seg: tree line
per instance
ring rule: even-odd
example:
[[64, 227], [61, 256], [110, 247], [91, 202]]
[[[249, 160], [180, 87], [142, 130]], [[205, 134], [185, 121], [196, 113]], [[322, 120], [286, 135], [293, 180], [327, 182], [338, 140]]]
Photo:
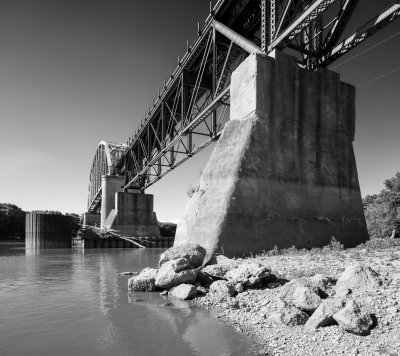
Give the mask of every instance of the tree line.
[[[12, 238], [16, 238], [25, 239], [25, 219], [27, 212], [23, 210], [17, 206], [13, 204], [7, 203], [0, 203], [0, 240], [3, 240]], [[73, 234], [76, 234], [80, 226], [80, 215], [73, 213], [67, 213], [66, 216], [71, 216], [73, 223]], [[46, 214], [65, 215], [58, 211], [48, 210], [35, 210], [30, 213], [41, 213]]]
[[[398, 172], [391, 178], [384, 181], [384, 188], [380, 193], [372, 195], [367, 195], [363, 200], [363, 207], [370, 239], [390, 237], [400, 237], [400, 172]], [[18, 238], [25, 239], [25, 217], [27, 213], [14, 204], [0, 203], [0, 239]], [[160, 223], [160, 228], [166, 236], [175, 234], [176, 224]], [[80, 216], [74, 213], [70, 214], [64, 214], [73, 218], [73, 235], [77, 233], [80, 227]], [[47, 210], [41, 211], [36, 210], [31, 213], [63, 214], [58, 211]], [[188, 195], [192, 196], [197, 187], [191, 187], [188, 191]]]

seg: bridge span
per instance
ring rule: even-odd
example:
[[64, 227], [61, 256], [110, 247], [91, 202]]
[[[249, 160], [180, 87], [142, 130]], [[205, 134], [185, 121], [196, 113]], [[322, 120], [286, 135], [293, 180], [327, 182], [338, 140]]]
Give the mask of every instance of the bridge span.
[[[400, 1], [396, 1], [352, 32], [361, 0], [218, 0], [202, 27], [198, 25], [198, 35], [195, 41], [187, 44], [187, 51], [178, 61], [168, 80], [164, 82], [144, 119], [125, 145], [100, 144], [93, 162], [90, 178], [88, 205], [88, 213], [95, 214], [101, 210], [101, 226], [113, 226], [111, 212], [118, 213], [113, 197], [116, 193], [122, 199], [123, 194], [139, 194], [198, 152], [223, 135], [225, 141], [220, 140], [212, 157], [225, 152], [218, 162], [210, 163], [201, 180], [201, 187], [225, 184], [230, 178], [237, 181], [228, 192], [221, 194], [222, 201], [231, 202], [244, 180], [251, 185], [242, 175], [246, 163], [263, 159], [268, 170], [263, 177], [252, 178], [257, 181], [262, 180], [278, 195], [274, 198], [258, 186], [258, 193], [249, 192], [243, 202], [249, 219], [238, 219], [239, 231], [251, 231], [263, 241], [252, 246], [268, 248], [276, 244], [267, 236], [278, 233], [277, 226], [282, 226], [284, 219], [297, 222], [280, 238], [282, 245], [314, 246], [323, 243], [334, 235], [351, 245], [366, 238], [365, 221], [363, 217], [352, 143], [354, 136], [354, 94], [325, 68], [400, 17]], [[208, 212], [200, 213], [201, 205], [207, 206], [207, 192], [203, 191], [201, 196], [195, 194], [185, 214], [185, 221], [178, 229], [178, 241], [192, 239], [204, 242], [212, 251], [221, 246], [224, 227], [229, 219], [229, 204], [221, 208], [220, 221], [215, 221], [216, 230], [212, 232], [203, 227]], [[257, 120], [270, 121], [260, 145], [273, 151], [245, 150], [253, 145], [253, 139], [237, 136], [232, 142], [231, 152], [240, 146], [245, 157], [235, 163], [228, 160], [229, 153], [223, 145], [230, 141], [226, 126], [233, 127], [233, 121], [245, 119], [243, 114], [259, 116]], [[295, 151], [275, 145], [275, 141], [281, 139], [283, 143], [288, 136], [297, 142]], [[290, 114], [274, 100], [282, 93], [294, 108]], [[221, 173], [220, 182], [211, 172], [225, 159], [232, 164]], [[336, 149], [338, 144], [346, 148], [340, 157], [325, 159], [325, 153]], [[357, 221], [358, 227], [348, 228], [356, 236], [352, 238], [344, 232], [348, 221]], [[275, 161], [281, 162], [281, 166], [292, 167], [292, 174], [280, 174]], [[333, 206], [332, 210], [306, 206], [312, 201]], [[111, 208], [103, 209], [105, 190], [111, 193]], [[299, 126], [307, 124], [319, 128], [314, 132], [300, 132]], [[152, 206], [152, 197], [145, 194], [147, 220]], [[233, 237], [235, 253], [247, 250]], [[348, 111], [342, 128], [338, 123], [344, 106]], [[312, 114], [314, 107], [329, 108], [329, 113]], [[321, 130], [325, 119], [330, 131], [326, 138]], [[258, 219], [250, 213], [254, 206], [262, 210]], [[289, 186], [297, 182], [302, 188], [298, 191], [290, 191]], [[264, 203], [276, 198], [277, 208]], [[304, 87], [304, 93], [297, 90], [310, 80], [311, 87]], [[306, 239], [304, 233], [314, 234], [316, 238]], [[308, 116], [315, 118], [307, 123], [301, 118]], [[210, 240], [199, 236], [205, 234], [214, 235]], [[297, 106], [301, 104], [310, 108], [306, 112]], [[306, 167], [312, 161], [309, 168], [297, 168], [302, 161]], [[310, 186], [318, 188], [319, 194], [311, 192]], [[281, 188], [271, 188], [278, 180]], [[236, 74], [236, 78], [234, 94], [232, 84]], [[288, 79], [288, 74], [293, 73], [295, 79]], [[334, 90], [323, 90], [329, 84]], [[193, 216], [194, 209], [201, 215]], [[284, 66], [288, 73], [279, 70]], [[345, 92], [346, 98], [338, 99]], [[256, 205], [248, 204], [249, 199]], [[302, 215], [301, 210], [309, 212]]]

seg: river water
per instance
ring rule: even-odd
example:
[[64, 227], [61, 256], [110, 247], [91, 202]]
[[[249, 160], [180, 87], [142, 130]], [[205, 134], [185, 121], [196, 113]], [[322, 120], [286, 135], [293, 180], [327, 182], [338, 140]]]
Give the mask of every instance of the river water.
[[139, 355], [247, 355], [251, 353], [250, 341], [235, 329], [218, 320], [215, 315], [191, 302], [179, 301], [153, 293], [128, 292], [127, 277], [118, 275], [117, 272], [136, 271], [148, 266], [156, 266], [162, 249], [101, 249], [85, 250], [78, 248], [63, 250], [26, 251], [23, 245], [0, 243], [0, 355], [10, 356], [59, 355]]

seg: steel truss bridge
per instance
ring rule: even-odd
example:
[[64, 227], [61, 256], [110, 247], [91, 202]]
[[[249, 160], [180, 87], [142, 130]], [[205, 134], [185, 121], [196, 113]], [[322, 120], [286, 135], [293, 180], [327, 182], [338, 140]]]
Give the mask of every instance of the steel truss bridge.
[[[144, 190], [152, 185], [181, 164], [219, 138], [225, 123], [229, 119], [230, 87], [230, 75], [250, 53], [258, 53], [267, 55], [276, 49], [285, 51], [297, 57], [300, 66], [311, 70], [326, 67], [365, 41], [378, 31], [400, 17], [400, 1], [397, 1], [348, 36], [348, 26], [357, 14], [359, 0], [219, 0], [213, 8], [210, 4], [210, 13], [203, 27], [198, 26], [198, 36], [192, 45], [188, 43], [186, 52], [182, 58], [178, 57], [178, 64], [160, 90], [153, 104], [134, 134], [125, 145], [100, 144], [93, 163], [90, 178], [88, 206], [88, 212], [98, 210], [101, 197], [101, 174], [117, 174], [125, 176], [125, 191], [130, 188]], [[113, 159], [108, 152], [118, 152]]]

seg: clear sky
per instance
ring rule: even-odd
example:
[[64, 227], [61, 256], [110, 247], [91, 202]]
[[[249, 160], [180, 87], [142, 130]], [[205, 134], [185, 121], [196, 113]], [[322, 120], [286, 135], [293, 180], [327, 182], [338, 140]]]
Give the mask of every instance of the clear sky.
[[[86, 209], [90, 167], [99, 141], [126, 142], [152, 102], [158, 90], [176, 64], [178, 54], [183, 56], [187, 40], [195, 40], [198, 21], [203, 22], [208, 14], [209, 0], [146, 0], [1, 0], [0, 8], [0, 202], [13, 203], [26, 210], [53, 210], [81, 213]], [[400, 19], [358, 49], [334, 64], [336, 65], [393, 35], [394, 37], [366, 53], [335, 68], [342, 75], [342, 79], [357, 86], [357, 119], [355, 149], [362, 195], [375, 193], [382, 189], [382, 182], [400, 169], [400, 119], [399, 115], [400, 85], [400, 52]], [[210, 154], [210, 148], [178, 168], [147, 191], [155, 195], [155, 207], [159, 220], [170, 221], [180, 218], [187, 201], [186, 190], [189, 184], [195, 184], [200, 169], [204, 167]], [[375, 12], [393, 2], [361, 0], [359, 24], [372, 17]], [[376, 79], [392, 70], [392, 74]]]

